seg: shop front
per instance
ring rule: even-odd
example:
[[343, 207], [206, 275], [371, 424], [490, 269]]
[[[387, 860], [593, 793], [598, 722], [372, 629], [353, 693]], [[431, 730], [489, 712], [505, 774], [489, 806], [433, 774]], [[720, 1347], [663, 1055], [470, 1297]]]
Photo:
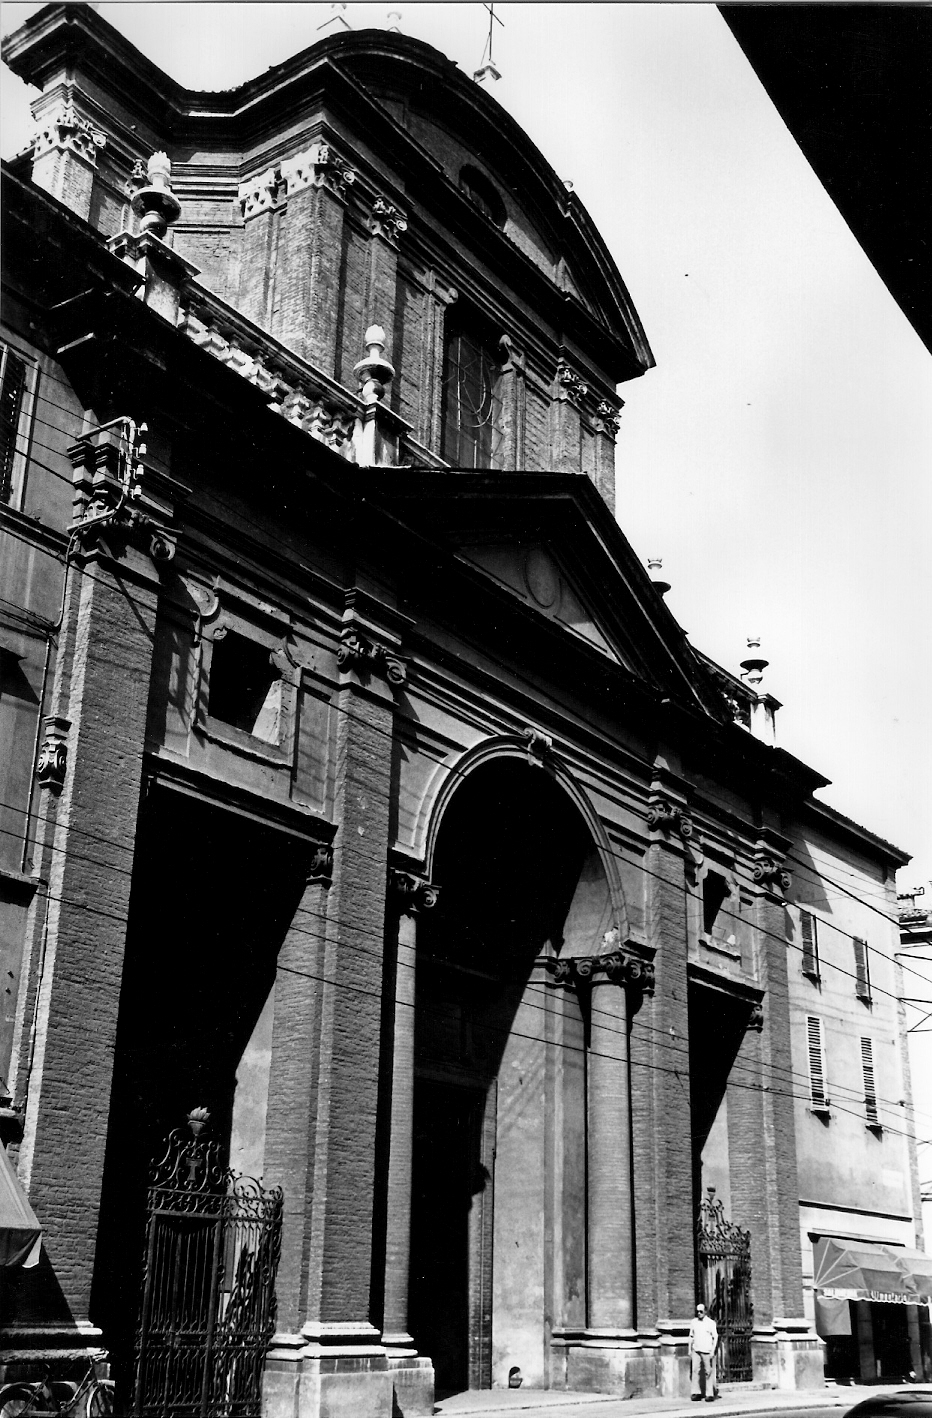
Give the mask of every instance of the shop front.
[[838, 1382], [912, 1382], [932, 1379], [932, 1343], [930, 1339], [929, 1305], [932, 1300], [932, 1256], [900, 1245], [813, 1236], [814, 1279], [816, 1329], [826, 1345], [826, 1376]]

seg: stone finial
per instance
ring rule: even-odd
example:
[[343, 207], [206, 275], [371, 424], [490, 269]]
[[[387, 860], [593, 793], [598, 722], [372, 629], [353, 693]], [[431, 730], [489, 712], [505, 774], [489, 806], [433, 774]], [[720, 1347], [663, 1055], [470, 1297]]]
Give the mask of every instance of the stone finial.
[[769, 661], [759, 655], [761, 641], [759, 636], [747, 638], [748, 657], [741, 662], [742, 678], [759, 694], [763, 675], [763, 670], [768, 666]]
[[671, 583], [662, 578], [662, 557], [649, 558], [647, 564], [652, 583], [655, 588], [662, 597], [671, 589]]
[[373, 325], [366, 330], [364, 341], [367, 347], [367, 356], [353, 367], [359, 381], [359, 390], [364, 403], [373, 404], [381, 402], [386, 394], [386, 387], [394, 377], [395, 369], [383, 355], [386, 340], [385, 331], [381, 326]]
[[133, 212], [140, 220], [140, 227], [142, 231], [151, 233], [160, 239], [164, 237], [169, 225], [177, 221], [181, 211], [180, 203], [171, 190], [171, 164], [166, 152], [153, 153], [147, 164], [148, 185], [141, 187], [132, 198], [131, 205]]
[[402, 10], [398, 9], [389, 9], [387, 13], [387, 28], [389, 32], [396, 33], [401, 33]]

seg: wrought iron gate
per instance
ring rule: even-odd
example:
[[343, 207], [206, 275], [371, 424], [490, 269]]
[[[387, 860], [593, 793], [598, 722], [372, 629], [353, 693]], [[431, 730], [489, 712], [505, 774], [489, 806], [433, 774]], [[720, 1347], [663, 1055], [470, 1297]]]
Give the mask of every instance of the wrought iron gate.
[[154, 1164], [150, 1175], [141, 1315], [136, 1343], [134, 1411], [136, 1418], [259, 1418], [263, 1359], [275, 1325], [274, 1281], [281, 1247], [282, 1189], [264, 1190], [258, 1182], [221, 1167], [219, 1145], [200, 1138], [207, 1110], [197, 1110], [189, 1116], [190, 1135], [178, 1130], [170, 1135], [164, 1156]]
[[721, 1382], [746, 1382], [752, 1379], [751, 1337], [753, 1318], [751, 1295], [750, 1232], [725, 1219], [723, 1203], [715, 1198], [715, 1187], [709, 1187], [707, 1197], [701, 1202], [698, 1226], [698, 1250], [701, 1294], [708, 1313], [716, 1322], [719, 1332], [718, 1375]]

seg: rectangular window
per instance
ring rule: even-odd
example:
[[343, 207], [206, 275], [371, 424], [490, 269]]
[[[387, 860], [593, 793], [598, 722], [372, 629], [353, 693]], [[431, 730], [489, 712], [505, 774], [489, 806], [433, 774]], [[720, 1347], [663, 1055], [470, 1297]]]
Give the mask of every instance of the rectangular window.
[[880, 1121], [878, 1110], [872, 1053], [872, 1042], [870, 1038], [861, 1037], [861, 1052], [865, 1107], [867, 1124], [871, 1126], [878, 1126]]
[[816, 983], [820, 978], [820, 964], [818, 943], [817, 920], [810, 912], [800, 912], [802, 951], [802, 971]]
[[827, 1110], [829, 1102], [826, 1092], [825, 1065], [824, 1056], [822, 1022], [819, 1017], [809, 1016], [807, 1020], [807, 1033], [811, 1107], [816, 1110], [823, 1111]]
[[208, 693], [208, 714], [269, 744], [278, 744], [281, 730], [282, 686], [280, 674], [272, 662], [269, 648], [232, 631], [226, 630], [214, 636]]
[[855, 990], [857, 997], [867, 1004], [871, 1003], [871, 995], [868, 946], [866, 940], [859, 938], [854, 938], [855, 976]]
[[11, 502], [14, 484], [14, 471], [18, 454], [22, 453], [22, 441], [18, 442], [27, 389], [27, 366], [25, 360], [7, 345], [0, 345], [0, 501]]
[[442, 455], [452, 467], [464, 469], [484, 469], [494, 467], [499, 455], [502, 436], [501, 364], [495, 351], [471, 334], [454, 329], [448, 333], [444, 370]]

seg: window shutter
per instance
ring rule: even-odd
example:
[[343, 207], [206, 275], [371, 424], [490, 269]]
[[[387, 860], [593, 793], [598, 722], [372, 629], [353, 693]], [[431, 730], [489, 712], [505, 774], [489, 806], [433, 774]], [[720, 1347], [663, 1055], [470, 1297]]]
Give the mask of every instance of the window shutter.
[[812, 914], [804, 911], [801, 915], [802, 959], [802, 971], [816, 982], [820, 977], [820, 967], [818, 947], [817, 924], [816, 920]]
[[813, 1108], [826, 1109], [829, 1101], [826, 1095], [822, 1025], [821, 1018], [809, 1016], [807, 1020], [810, 1085], [810, 1097]]
[[868, 1125], [879, 1125], [879, 1120], [872, 1053], [872, 1043], [869, 1037], [861, 1037], [861, 1053], [866, 1115]]
[[859, 938], [854, 938], [855, 972], [856, 982], [855, 986], [857, 997], [868, 1004], [871, 1000], [868, 949], [866, 940]]
[[23, 360], [7, 347], [2, 347], [0, 359], [0, 501], [9, 501], [12, 490], [13, 469], [16, 452], [16, 441], [26, 379], [26, 366]]

